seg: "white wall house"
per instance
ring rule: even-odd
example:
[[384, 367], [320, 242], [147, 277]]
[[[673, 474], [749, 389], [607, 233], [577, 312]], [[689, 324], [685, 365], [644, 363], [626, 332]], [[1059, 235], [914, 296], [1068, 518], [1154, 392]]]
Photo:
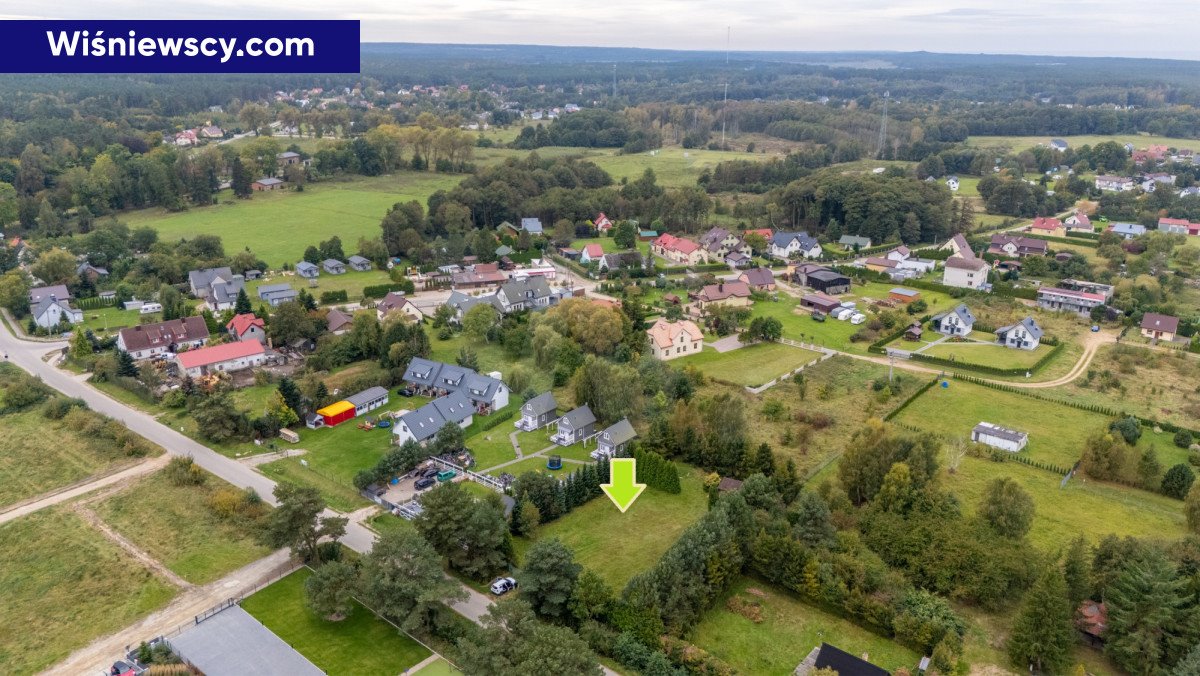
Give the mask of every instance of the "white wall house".
[[1034, 350], [1040, 345], [1040, 340], [1043, 334], [1042, 329], [1032, 317], [1027, 317], [1021, 321], [1012, 325], [999, 328], [996, 332], [998, 342], [1006, 347], [1017, 349]]
[[1018, 452], [1024, 449], [1027, 444], [1028, 438], [1027, 434], [995, 425], [987, 422], [981, 422], [973, 428], [971, 435], [972, 441], [1010, 452]]
[[965, 336], [971, 333], [975, 319], [973, 315], [965, 305], [961, 304], [955, 307], [952, 311], [934, 316], [931, 320], [934, 327], [938, 332], [948, 336]]
[[960, 288], [978, 289], [987, 284], [988, 271], [989, 267], [986, 262], [973, 256], [969, 258], [956, 256], [946, 259], [943, 275], [943, 285]]

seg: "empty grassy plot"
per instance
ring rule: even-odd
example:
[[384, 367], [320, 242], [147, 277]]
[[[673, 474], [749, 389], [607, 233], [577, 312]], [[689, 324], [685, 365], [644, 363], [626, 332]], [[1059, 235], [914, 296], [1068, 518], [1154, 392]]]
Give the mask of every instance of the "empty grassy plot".
[[[65, 420], [51, 420], [42, 416], [40, 404], [27, 410], [0, 415], [0, 426], [4, 430], [0, 437], [0, 506], [5, 506], [78, 481], [140, 459], [128, 456], [118, 444], [110, 439], [84, 435]], [[0, 372], [0, 384], [11, 382], [13, 366], [5, 364]], [[144, 444], [144, 448], [158, 451], [157, 447]]]
[[[1137, 149], [1144, 149], [1151, 145], [1162, 145], [1179, 148], [1200, 148], [1200, 141], [1193, 139], [1137, 134], [1116, 134], [1114, 135], [1081, 135], [1056, 137], [1067, 141], [1069, 146], [1077, 149], [1083, 145], [1094, 145], [1105, 142], [1114, 142], [1121, 145], [1131, 143]], [[1048, 146], [1052, 136], [970, 136], [965, 143], [971, 146], [989, 148], [1005, 148], [1017, 152], [1041, 145]]]
[[920, 354], [945, 359], [949, 359], [967, 366], [978, 365], [1004, 369], [1017, 368], [1031, 368], [1054, 348], [1043, 343], [1033, 350], [1015, 349], [992, 343], [962, 342], [943, 342], [923, 350]]
[[189, 582], [203, 584], [219, 578], [270, 553], [270, 549], [256, 542], [252, 533], [253, 521], [236, 516], [227, 519], [221, 518], [209, 507], [209, 500], [219, 490], [237, 490], [210, 474], [202, 486], [175, 486], [160, 472], [138, 482], [132, 489], [114, 494], [96, 505], [94, 509], [101, 519]]
[[676, 364], [695, 366], [711, 378], [740, 385], [759, 386], [781, 375], [820, 358], [821, 353], [777, 343], [759, 343], [722, 353], [708, 347], [699, 354], [690, 355], [676, 360]]
[[1086, 438], [1107, 428], [1110, 420], [1107, 416], [962, 381], [950, 380], [947, 388], [933, 387], [916, 399], [897, 417], [898, 421], [950, 437], [959, 437], [970, 440], [971, 429], [980, 422], [988, 422], [1026, 433], [1030, 436], [1024, 452], [1032, 458], [1067, 468], [1080, 458]]
[[125, 552], [86, 524], [81, 518], [65, 510], [51, 509], [35, 513], [0, 526], [0, 669], [9, 674], [32, 674], [49, 667], [97, 637], [126, 626], [166, 604], [177, 590], [129, 558]]
[[[891, 671], [902, 667], [914, 669], [921, 657], [906, 647], [871, 632], [847, 620], [804, 603], [787, 592], [753, 580], [743, 579], [735, 584], [724, 600], [712, 608], [694, 630], [690, 641], [732, 665], [740, 674], [790, 674], [812, 649], [824, 642], [834, 645], [853, 655], [867, 654], [870, 662]], [[757, 608], [762, 622], [755, 622], [729, 608], [730, 600]]]
[[1166, 539], [1182, 537], [1186, 531], [1181, 502], [1157, 494], [1089, 480], [1084, 474], [1079, 474], [1060, 489], [1061, 476], [1014, 462], [996, 463], [989, 460], [967, 457], [955, 473], [943, 475], [943, 485], [958, 496], [966, 512], [973, 512], [977, 509], [987, 483], [998, 477], [1007, 476], [1015, 479], [1033, 499], [1036, 507], [1035, 518], [1029, 536], [1032, 543], [1044, 550], [1053, 552], [1081, 533], [1094, 543], [1109, 533], [1121, 536], [1153, 537]]
[[[707, 497], [703, 490], [701, 471], [680, 466], [682, 493], [675, 495], [652, 489], [646, 489], [633, 505], [623, 515], [607, 497], [598, 497], [561, 518], [537, 529], [536, 538], [557, 537], [574, 552], [576, 561], [598, 573], [618, 593], [632, 577], [652, 566], [678, 537], [680, 533], [707, 511]], [[531, 539], [515, 538], [514, 543], [519, 561], [531, 544]]]
[[[246, 292], [255, 308], [259, 304], [258, 288], [264, 285], [289, 284], [296, 290], [305, 290], [319, 302], [322, 293], [334, 291], [346, 291], [350, 302], [362, 300], [364, 287], [389, 284], [393, 283], [387, 271], [381, 270], [355, 271], [348, 268], [348, 272], [338, 275], [327, 274], [322, 268], [320, 276], [311, 280], [292, 274], [276, 274], [246, 283]], [[355, 243], [342, 241], [347, 257], [355, 253]]]
[[255, 193], [250, 200], [238, 200], [228, 191], [221, 191], [217, 205], [176, 212], [155, 208], [123, 214], [120, 219], [131, 227], [148, 226], [158, 229], [161, 240], [170, 241], [208, 234], [221, 236], [226, 252], [236, 252], [248, 247], [274, 268], [300, 260], [305, 248], [337, 234], [346, 247], [353, 248], [360, 237], [378, 237], [380, 221], [393, 204], [413, 200], [423, 203], [436, 190], [454, 188], [463, 176], [428, 172], [403, 172], [387, 176], [365, 177], [309, 184], [302, 193], [291, 190]]
[[304, 584], [312, 572], [305, 567], [247, 598], [240, 604], [244, 609], [319, 668], [328, 673], [391, 676], [404, 672], [430, 655], [430, 651], [356, 602], [349, 617], [339, 622], [331, 622], [317, 616], [306, 604]]

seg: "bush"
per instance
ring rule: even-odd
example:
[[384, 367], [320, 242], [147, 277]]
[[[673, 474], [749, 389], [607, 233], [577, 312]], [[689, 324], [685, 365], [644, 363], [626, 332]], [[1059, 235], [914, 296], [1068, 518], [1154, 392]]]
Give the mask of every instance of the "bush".
[[1110, 424], [1109, 430], [1120, 434], [1127, 444], [1132, 445], [1136, 445], [1141, 435], [1141, 426], [1139, 420], [1133, 416], [1129, 416], [1117, 420]]
[[170, 460], [164, 472], [169, 481], [176, 486], [197, 486], [205, 483], [206, 476], [203, 470], [196, 464], [191, 456], [175, 457]]
[[1182, 500], [1187, 494], [1195, 480], [1195, 474], [1186, 464], [1180, 463], [1170, 468], [1164, 476], [1161, 485], [1162, 493], [1170, 497]]
[[1193, 441], [1192, 435], [1189, 431], [1180, 429], [1174, 436], [1173, 441], [1177, 447], [1185, 449], [1189, 448]]
[[12, 411], [21, 410], [42, 402], [49, 397], [51, 390], [39, 380], [29, 376], [22, 375], [17, 381], [10, 385], [4, 392], [3, 400], [5, 408]]
[[76, 408], [87, 409], [88, 407], [84, 400], [77, 398], [69, 398], [57, 396], [47, 401], [43, 408], [43, 414], [45, 418], [56, 420], [64, 418], [72, 409]]
[[335, 291], [330, 291], [322, 292], [320, 296], [320, 303], [325, 305], [329, 304], [342, 303], [348, 302], [348, 294], [346, 290], [337, 290]]

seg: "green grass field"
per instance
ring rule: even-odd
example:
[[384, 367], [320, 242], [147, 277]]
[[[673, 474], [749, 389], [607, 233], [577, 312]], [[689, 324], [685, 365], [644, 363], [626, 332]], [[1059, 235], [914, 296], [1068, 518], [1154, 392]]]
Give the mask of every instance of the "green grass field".
[[[972, 427], [984, 421], [1028, 433], [1029, 440], [1024, 455], [1068, 469], [1080, 458], [1086, 438], [1105, 429], [1111, 421], [1108, 416], [1036, 399], [1016, 393], [1002, 391], [958, 380], [950, 380], [948, 388], [934, 387], [915, 399], [895, 420], [949, 437], [961, 437], [969, 440]], [[1186, 452], [1174, 448], [1168, 435], [1156, 435], [1145, 429], [1137, 449], [1152, 445], [1156, 448], [1160, 462], [1165, 468], [1186, 460]]]
[[615, 148], [600, 149], [550, 146], [531, 151], [500, 148], [477, 148], [475, 163], [485, 165], [498, 164], [509, 158], [526, 158], [532, 151], [545, 160], [561, 157], [577, 157], [591, 161], [606, 171], [618, 182], [624, 177], [631, 180], [641, 176], [647, 168], [653, 169], [659, 185], [666, 187], [695, 186], [697, 179], [705, 169], [712, 169], [721, 161], [739, 159], [765, 161], [778, 155], [732, 151], [717, 151], [702, 149], [685, 149], [675, 146], [629, 155], [618, 154]]
[[[1120, 144], [1131, 143], [1138, 149], [1143, 149], [1156, 144], [1179, 148], [1200, 148], [1200, 140], [1137, 134], [1118, 134], [1116, 135], [1085, 135], [1052, 137], [1066, 140], [1069, 146], [1076, 149], [1084, 145], [1095, 145], [1103, 142], [1112, 141]], [[1048, 146], [1052, 136], [970, 136], [966, 143], [971, 146], [997, 148], [1003, 147], [1013, 151], [1022, 151], [1036, 146], [1040, 144]]]
[[1011, 368], [1030, 368], [1053, 349], [1049, 345], [1041, 344], [1034, 350], [1013, 349], [996, 344], [960, 343], [944, 342], [924, 350], [920, 354], [952, 360], [968, 365], [980, 365], [1006, 369]]
[[219, 194], [220, 204], [173, 213], [158, 208], [125, 213], [120, 218], [131, 227], [150, 226], [159, 231], [161, 240], [172, 241], [202, 233], [221, 236], [226, 252], [232, 253], [248, 247], [274, 268], [300, 260], [304, 249], [337, 234], [346, 248], [353, 249], [360, 237], [379, 237], [379, 224], [389, 208], [395, 203], [417, 200], [424, 204], [429, 195], [440, 189], [452, 189], [464, 176], [419, 172], [405, 172], [392, 175], [308, 184], [303, 192], [283, 191], [256, 193], [248, 200], [235, 199], [228, 190]]
[[1094, 481], [1080, 473], [1063, 488], [1059, 488], [1061, 476], [1014, 462], [996, 463], [989, 460], [967, 457], [954, 474], [943, 473], [943, 485], [958, 496], [968, 513], [977, 509], [987, 483], [996, 477], [1007, 476], [1016, 480], [1033, 499], [1036, 507], [1036, 515], [1029, 535], [1031, 542], [1045, 551], [1053, 552], [1081, 533], [1094, 542], [1111, 533], [1119, 536], [1152, 537], [1166, 539], [1183, 537], [1186, 531], [1181, 502], [1161, 495]]
[[756, 387], [819, 358], [821, 353], [776, 343], [758, 343], [724, 353], [706, 347], [701, 353], [682, 357], [674, 362], [680, 366], [695, 366], [711, 378], [742, 385]]
[[0, 416], [0, 424], [4, 431], [0, 436], [0, 507], [41, 494], [55, 488], [71, 484], [126, 463], [137, 462], [138, 458], [129, 458], [111, 441], [104, 439], [83, 438], [59, 421], [49, 420], [43, 417], [38, 406], [29, 410]]
[[0, 669], [9, 674], [33, 674], [53, 665], [94, 639], [121, 628], [165, 605], [177, 590], [130, 559], [128, 555], [72, 513], [50, 508], [0, 526]]
[[349, 617], [339, 622], [330, 622], [316, 615], [306, 604], [304, 585], [311, 573], [306, 567], [290, 575], [247, 598], [240, 604], [244, 609], [319, 668], [328, 673], [369, 676], [395, 676], [430, 656], [430, 651], [356, 602]]
[[[701, 472], [680, 466], [682, 493], [675, 495], [648, 488], [624, 515], [605, 497], [596, 498], [561, 518], [537, 529], [536, 538], [557, 537], [574, 552], [576, 561], [596, 572], [618, 593], [632, 577], [652, 566], [678, 537], [683, 530], [697, 520], [707, 509], [707, 497], [703, 490]], [[532, 541], [525, 538], [514, 538], [519, 563]]]
[[[246, 291], [254, 308], [260, 303], [257, 291], [260, 286], [285, 283], [290, 284], [294, 290], [306, 290], [319, 302], [322, 293], [332, 291], [346, 291], [350, 302], [362, 300], [365, 286], [391, 284], [391, 278], [386, 270], [350, 271], [341, 275], [329, 275], [322, 270], [322, 274], [314, 280], [306, 279], [293, 274], [275, 274], [260, 280], [253, 280], [246, 283]], [[343, 241], [346, 255], [352, 255], [355, 250], [353, 243]]]
[[[870, 632], [847, 620], [801, 602], [788, 592], [757, 581], [744, 578], [737, 582], [726, 596], [709, 611], [693, 631], [690, 641], [732, 665], [741, 674], [788, 674], [814, 649], [825, 641], [857, 656], [867, 653], [870, 662], [891, 671], [903, 667], [915, 670], [920, 655], [888, 639]], [[729, 609], [726, 602], [736, 596], [743, 601], [761, 604], [762, 622], [757, 623]]]
[[131, 489], [114, 494], [95, 506], [95, 510], [102, 519], [131, 541], [157, 558], [172, 571], [192, 583], [203, 584], [217, 579], [270, 553], [270, 549], [257, 543], [250, 531], [250, 524], [221, 519], [208, 508], [206, 501], [217, 489], [232, 487], [211, 475], [204, 486], [174, 486], [161, 472], [142, 480]]
[[[583, 247], [593, 243], [600, 244], [605, 253], [613, 253], [627, 250], [617, 246], [612, 237], [596, 237], [579, 239], [572, 242], [571, 247], [576, 249], [582, 251]], [[635, 243], [635, 249], [644, 255], [649, 255], [650, 246], [650, 242], [638, 240]]]
[[143, 316], [138, 310], [125, 310], [118, 306], [84, 310], [84, 318], [83, 327], [101, 335], [114, 334], [121, 329], [136, 326], [142, 323], [142, 318], [147, 317], [152, 321], [161, 321], [161, 313], [155, 313]]

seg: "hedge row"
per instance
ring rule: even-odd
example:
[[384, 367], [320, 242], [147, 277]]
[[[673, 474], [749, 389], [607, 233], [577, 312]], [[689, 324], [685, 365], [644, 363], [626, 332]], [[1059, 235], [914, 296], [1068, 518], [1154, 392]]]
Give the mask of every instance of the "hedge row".
[[693, 266], [670, 266], [663, 269], [664, 274], [682, 274], [691, 271], [698, 273], [705, 272], [709, 272], [724, 271], [729, 269], [729, 265], [722, 263], [707, 263]]
[[1007, 451], [999, 450], [991, 456], [994, 461], [1003, 462], [1009, 459], [1034, 468], [1052, 472], [1061, 476], [1065, 476], [1071, 471], [1053, 464], [1032, 459], [1019, 453], [1014, 453]]
[[80, 309], [88, 310], [117, 305], [116, 298], [102, 298], [95, 296], [94, 297], [80, 298], [75, 301]]
[[911, 395], [902, 402], [894, 409], [884, 416], [884, 421], [890, 421], [905, 409], [915, 400], [939, 382], [939, 378], [935, 377], [923, 385]]
[[1028, 233], [1024, 236], [1034, 239], [1043, 240], [1049, 242], [1075, 245], [1093, 248], [1097, 248], [1099, 244], [1097, 240], [1092, 240], [1085, 237], [1076, 237], [1074, 241], [1065, 237], [1060, 237], [1038, 234]]
[[1090, 240], [1099, 240], [1100, 234], [1093, 232], [1081, 232], [1072, 230], [1066, 231], [1066, 236], [1069, 240], [1072, 238]]
[[1001, 376], [1019, 376], [1027, 373], [1035, 373], [1042, 368], [1064, 348], [1060, 344], [1055, 346], [1034, 364], [1028, 368], [1000, 368], [979, 364], [969, 364], [954, 360], [915, 353], [911, 354], [911, 359], [946, 367], [951, 368], [961, 368]]
[[381, 298], [392, 292], [412, 292], [412, 282], [398, 282], [387, 284], [367, 286], [363, 288], [363, 296], [366, 298]]
[[[893, 332], [878, 339], [868, 347], [868, 352], [879, 354], [886, 353], [885, 345], [901, 337], [908, 329], [910, 325], [906, 325], [893, 331]], [[917, 320], [923, 325], [930, 320], [931, 316], [927, 314]]]
[[320, 303], [324, 305], [327, 304], [343, 303], [348, 302], [348, 294], [346, 290], [336, 290], [334, 291], [330, 291], [322, 292], [320, 296]]
[[1088, 404], [1055, 398], [1031, 391], [1027, 388], [1020, 388], [986, 380], [965, 374], [955, 373], [951, 375], [956, 379], [1002, 391], [1018, 394], [1042, 401], [1058, 404], [1089, 412], [1097, 413], [1114, 418], [1134, 417], [1144, 426], [1152, 428], [1156, 426], [1167, 432], [1174, 433], [1182, 430], [1190, 433], [1195, 437], [1200, 437], [1200, 431], [1180, 426], [1169, 422], [1159, 421], [1098, 405]]

